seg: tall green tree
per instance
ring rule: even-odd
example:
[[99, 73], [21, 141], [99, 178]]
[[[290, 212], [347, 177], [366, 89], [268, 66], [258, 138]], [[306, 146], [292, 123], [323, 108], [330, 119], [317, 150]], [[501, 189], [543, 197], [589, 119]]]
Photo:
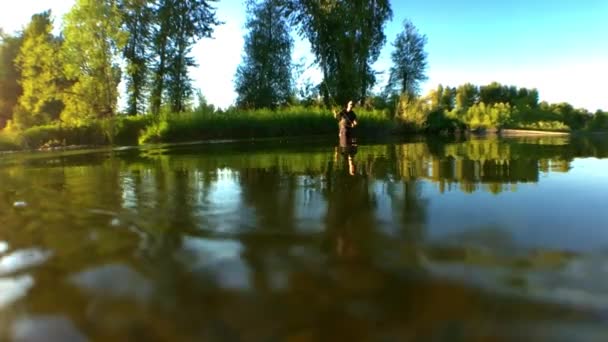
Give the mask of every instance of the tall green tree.
[[405, 20], [403, 23], [403, 31], [398, 34], [393, 44], [394, 49], [391, 55], [393, 65], [390, 70], [390, 74], [387, 88], [389, 92], [403, 94], [409, 97], [413, 97], [418, 95], [420, 83], [427, 79], [426, 73], [427, 63], [427, 55], [425, 48], [427, 41], [426, 35], [421, 35], [411, 21]]
[[61, 115], [63, 120], [75, 122], [95, 118], [113, 116], [117, 110], [118, 86], [121, 76], [119, 64], [120, 53], [126, 42], [128, 35], [122, 28], [122, 17], [116, 0], [77, 0], [75, 5], [65, 17], [64, 21], [65, 25], [64, 33], [65, 39], [62, 49], [62, 56], [64, 60], [64, 71], [66, 76], [72, 83], [64, 97], [65, 108]]
[[331, 105], [335, 100], [341, 104], [352, 99], [364, 99], [376, 81], [375, 74], [371, 66], [378, 58], [382, 47], [386, 39], [383, 28], [385, 24], [392, 16], [389, 0], [337, 0], [329, 1], [307, 0], [286, 0], [293, 22], [298, 25], [300, 35], [307, 38], [310, 42], [312, 50], [323, 73], [323, 81], [320, 86], [326, 105]]
[[474, 105], [479, 102], [479, 88], [471, 83], [466, 83], [466, 84], [458, 86], [456, 90], [456, 99], [455, 97], [456, 105], [456, 109], [460, 111], [465, 111]]
[[502, 103], [508, 103], [512, 105], [518, 94], [517, 87], [513, 86], [509, 86], [503, 85], [497, 82], [493, 82], [489, 84], [479, 87], [479, 101], [489, 105], [493, 104]]
[[451, 87], [447, 86], [445, 87], [441, 84], [435, 89], [430, 92], [429, 96], [431, 103], [432, 108], [445, 110], [450, 111], [454, 108], [455, 104], [456, 88]]
[[119, 5], [124, 23], [124, 29], [129, 32], [129, 36], [123, 51], [123, 55], [126, 60], [127, 64], [125, 71], [127, 99], [127, 114], [132, 115], [145, 112], [145, 108], [149, 85], [151, 52], [150, 51], [152, 32], [153, 8], [149, 1], [145, 0], [120, 0]]
[[13, 110], [17, 103], [18, 99], [22, 93], [22, 89], [18, 81], [21, 77], [20, 73], [16, 66], [14, 61], [19, 53], [23, 38], [21, 34], [11, 35], [5, 33], [0, 30], [0, 129], [4, 128], [8, 120], [12, 118], [13, 114]]
[[154, 16], [156, 20], [154, 27], [153, 44], [153, 52], [155, 57], [153, 70], [154, 75], [151, 98], [151, 109], [153, 113], [158, 113], [164, 97], [167, 99], [173, 112], [180, 112], [185, 109], [185, 105], [193, 93], [190, 79], [188, 75], [188, 68], [195, 65], [194, 60], [190, 55], [193, 46], [200, 38], [211, 37], [215, 26], [220, 24], [216, 17], [215, 8], [209, 4], [218, 0], [159, 0], [154, 10]]
[[293, 85], [291, 71], [292, 62], [291, 55], [293, 40], [290, 35], [287, 19], [283, 7], [279, 6], [279, 0], [264, 0], [259, 3], [252, 1], [249, 5], [249, 16], [246, 25], [249, 32], [245, 37], [245, 42], [243, 62], [237, 69], [235, 84], [238, 96], [237, 105], [241, 107], [264, 108], [273, 108], [288, 101], [293, 93]]
[[64, 85], [62, 73], [61, 59], [57, 58], [62, 42], [52, 34], [53, 27], [50, 10], [33, 16], [31, 21], [25, 29], [23, 35], [23, 42], [15, 62], [21, 74], [20, 84], [23, 90], [14, 113], [14, 122], [17, 127], [24, 128], [47, 123], [58, 118], [63, 108], [62, 98], [62, 89]]

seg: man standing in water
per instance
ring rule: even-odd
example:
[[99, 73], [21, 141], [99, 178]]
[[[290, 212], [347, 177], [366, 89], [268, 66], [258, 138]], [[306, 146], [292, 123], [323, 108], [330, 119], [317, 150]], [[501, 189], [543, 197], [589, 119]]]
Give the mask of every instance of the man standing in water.
[[352, 110], [353, 106], [353, 101], [348, 101], [347, 105], [342, 111], [338, 112], [334, 111], [334, 116], [339, 122], [339, 132], [340, 146], [345, 147], [350, 145], [354, 143], [353, 129], [357, 124], [357, 117], [354, 111]]

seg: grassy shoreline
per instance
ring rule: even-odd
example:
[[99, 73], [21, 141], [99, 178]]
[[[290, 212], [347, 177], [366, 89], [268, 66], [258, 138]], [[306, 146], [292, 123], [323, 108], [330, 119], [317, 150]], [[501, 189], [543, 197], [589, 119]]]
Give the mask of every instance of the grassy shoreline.
[[[111, 118], [92, 121], [80, 126], [70, 126], [57, 123], [43, 126], [37, 126], [21, 131], [0, 131], [0, 151], [54, 150], [108, 146], [133, 146], [160, 143], [184, 143], [214, 141], [227, 141], [286, 137], [290, 138], [310, 136], [331, 136], [337, 134], [337, 123], [330, 111], [320, 108], [291, 107], [278, 110], [262, 110], [198, 111], [178, 114], [162, 113], [157, 116], [148, 115], [136, 116], [118, 116]], [[358, 135], [372, 138], [396, 136], [424, 133], [445, 135], [448, 131], [434, 130], [428, 127], [424, 130], [413, 129], [402, 120], [391, 116], [387, 111], [375, 110], [365, 110], [361, 108], [356, 111], [359, 118]], [[569, 131], [546, 129], [513, 126], [499, 130], [498, 134], [504, 136], [528, 136], [582, 134], [594, 134], [592, 131], [579, 130]], [[465, 131], [465, 133], [475, 135], [475, 131]]]
[[[89, 147], [94, 146], [129, 146], [156, 143], [178, 143], [198, 141], [229, 140], [236, 140], [324, 135], [329, 136], [337, 133], [337, 122], [329, 111], [322, 109], [313, 109], [290, 108], [279, 111], [264, 110], [220, 112], [196, 112], [177, 114], [162, 113], [158, 116], [118, 116], [113, 118], [93, 121], [81, 126], [70, 126], [55, 124], [33, 127], [20, 132], [0, 131], [0, 151], [58, 149], [73, 146]], [[396, 134], [399, 130], [399, 124], [382, 111], [366, 111], [362, 110], [357, 112], [360, 123], [357, 129], [360, 134], [368, 136], [382, 136]]]

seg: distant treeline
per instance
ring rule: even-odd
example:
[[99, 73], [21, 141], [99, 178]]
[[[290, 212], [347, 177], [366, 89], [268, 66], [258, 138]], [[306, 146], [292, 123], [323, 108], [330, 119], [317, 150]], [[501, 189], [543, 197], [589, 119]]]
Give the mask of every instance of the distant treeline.
[[592, 113], [585, 109], [578, 109], [567, 103], [550, 104], [546, 102], [539, 102], [538, 90], [502, 85], [495, 82], [484, 86], [466, 84], [455, 87], [439, 86], [424, 97], [414, 97], [406, 95], [392, 97], [388, 101], [382, 97], [374, 97], [366, 105], [376, 108], [394, 109], [396, 117], [400, 118], [411, 130], [436, 132], [441, 131], [511, 128], [556, 131], [585, 131], [608, 130], [608, 113], [600, 110]]

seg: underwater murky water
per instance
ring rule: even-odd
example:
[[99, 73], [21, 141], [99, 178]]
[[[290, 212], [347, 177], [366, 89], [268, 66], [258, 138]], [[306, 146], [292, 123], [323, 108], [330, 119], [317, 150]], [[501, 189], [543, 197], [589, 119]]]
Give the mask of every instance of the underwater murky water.
[[343, 150], [327, 142], [312, 140], [227, 143], [54, 153], [0, 155], [0, 339], [67, 341], [93, 340], [174, 341], [382, 341], [557, 340], [608, 340], [608, 158], [608, 138], [543, 137], [507, 139], [478, 139], [456, 142], [425, 140], [380, 143], [362, 142], [355, 148]]

